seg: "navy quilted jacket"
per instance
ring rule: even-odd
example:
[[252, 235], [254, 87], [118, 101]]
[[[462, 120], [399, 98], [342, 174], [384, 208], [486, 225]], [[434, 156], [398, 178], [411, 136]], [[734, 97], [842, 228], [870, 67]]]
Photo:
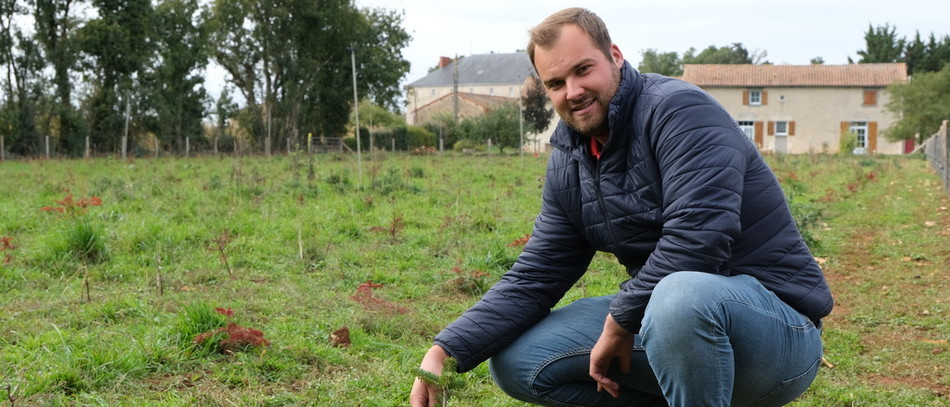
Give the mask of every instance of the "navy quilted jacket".
[[699, 271], [726, 275], [749, 274], [801, 313], [816, 321], [830, 313], [834, 301], [821, 271], [798, 232], [778, 182], [749, 139], [741, 131], [727, 112], [705, 92], [688, 83], [652, 74], [643, 75], [625, 63], [620, 87], [609, 108], [610, 135], [600, 160], [592, 159], [586, 139], [561, 122], [550, 140], [556, 148], [549, 160], [541, 209], [531, 237], [515, 265], [479, 301], [436, 337], [435, 342], [458, 360], [459, 371], [467, 371], [495, 354], [529, 327], [544, 317], [586, 270], [596, 250], [613, 253], [631, 277], [622, 284], [609, 310], [620, 326], [637, 333], [653, 288], [664, 276], [677, 271]]

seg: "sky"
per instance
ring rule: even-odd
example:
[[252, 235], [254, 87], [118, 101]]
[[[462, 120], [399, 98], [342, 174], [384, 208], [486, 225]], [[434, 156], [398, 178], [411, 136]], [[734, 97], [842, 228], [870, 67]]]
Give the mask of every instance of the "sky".
[[950, 0], [792, 0], [705, 0], [653, 1], [627, 0], [569, 2], [558, 0], [479, 0], [457, 1], [435, 0], [355, 0], [358, 7], [384, 8], [404, 12], [403, 28], [413, 37], [402, 56], [411, 62], [411, 70], [402, 82], [403, 86], [426, 75], [429, 68], [436, 65], [440, 56], [514, 52], [526, 48], [527, 30], [555, 11], [576, 6], [588, 8], [604, 20], [614, 42], [633, 66], [637, 66], [645, 49], [682, 54], [691, 47], [701, 50], [711, 45], [719, 47], [738, 42], [751, 52], [767, 51], [766, 60], [776, 64], [802, 65], [819, 56], [828, 64], [847, 64], [849, 55], [855, 61], [860, 60], [856, 52], [865, 48], [864, 35], [870, 26], [889, 24], [897, 29], [898, 36], [912, 39], [918, 30], [926, 40], [932, 32], [939, 38], [950, 33]]

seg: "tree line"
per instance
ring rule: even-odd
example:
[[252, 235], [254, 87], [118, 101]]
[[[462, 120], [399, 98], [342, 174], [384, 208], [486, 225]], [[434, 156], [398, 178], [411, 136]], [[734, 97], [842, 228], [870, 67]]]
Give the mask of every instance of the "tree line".
[[[307, 134], [337, 136], [344, 134], [354, 102], [351, 57], [355, 53], [358, 94], [378, 105], [398, 111], [399, 81], [410, 69], [401, 52], [411, 38], [402, 26], [403, 14], [384, 9], [357, 8], [352, 0], [214, 0], [209, 3], [187, 0], [0, 0], [0, 72], [5, 74], [0, 83], [0, 135], [5, 137], [6, 150], [18, 155], [38, 155], [48, 135], [57, 154], [76, 156], [83, 154], [87, 138], [94, 152], [115, 152], [126, 133], [133, 148], [151, 149], [157, 143], [165, 149], [179, 149], [187, 138], [195, 147], [217, 137], [225, 145], [238, 137], [260, 148], [265, 140], [301, 142]], [[205, 71], [212, 60], [225, 69], [227, 85], [221, 95], [209, 95], [205, 85]], [[215, 117], [214, 131], [206, 131], [205, 119]], [[246, 103], [239, 109], [234, 92]]]

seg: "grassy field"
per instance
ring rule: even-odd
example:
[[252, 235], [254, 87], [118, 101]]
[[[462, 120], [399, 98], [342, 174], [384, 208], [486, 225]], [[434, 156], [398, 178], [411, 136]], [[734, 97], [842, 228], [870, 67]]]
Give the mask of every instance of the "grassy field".
[[[307, 157], [1, 162], [0, 178], [0, 405], [113, 405], [406, 406], [413, 373], [434, 334], [475, 301], [514, 261], [538, 211], [545, 157], [414, 157], [390, 155], [363, 162], [362, 174], [348, 156]], [[768, 157], [812, 243], [836, 296], [836, 310], [825, 322], [826, 368], [796, 406], [950, 406], [950, 271], [950, 199], [923, 159], [904, 157], [845, 157], [809, 155]], [[598, 254], [587, 275], [561, 301], [614, 292], [626, 273], [609, 255]], [[453, 406], [519, 406], [493, 386], [484, 364], [468, 375], [453, 399]], [[232, 343], [221, 343], [223, 328], [232, 334]], [[201, 333], [211, 337], [196, 344]]]

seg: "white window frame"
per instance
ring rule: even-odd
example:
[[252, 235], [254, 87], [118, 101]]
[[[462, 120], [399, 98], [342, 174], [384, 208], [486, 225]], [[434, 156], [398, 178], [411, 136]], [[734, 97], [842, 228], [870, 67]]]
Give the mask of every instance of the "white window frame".
[[760, 106], [762, 103], [762, 90], [758, 89], [753, 90], [751, 88], [749, 91], [749, 105], [756, 106]]
[[737, 123], [739, 127], [744, 133], [748, 139], [754, 141], [755, 132], [754, 121], [738, 121]]
[[857, 136], [856, 150], [865, 151], [867, 147], [868, 135], [868, 122], [864, 121], [855, 121], [850, 123], [849, 131]]
[[[775, 130], [774, 128], [775, 132], [774, 131], [775, 136], [787, 136], [789, 135], [788, 128], [789, 122], [787, 121], [776, 121], [774, 122]], [[781, 130], [780, 128], [780, 124], [782, 128]]]

